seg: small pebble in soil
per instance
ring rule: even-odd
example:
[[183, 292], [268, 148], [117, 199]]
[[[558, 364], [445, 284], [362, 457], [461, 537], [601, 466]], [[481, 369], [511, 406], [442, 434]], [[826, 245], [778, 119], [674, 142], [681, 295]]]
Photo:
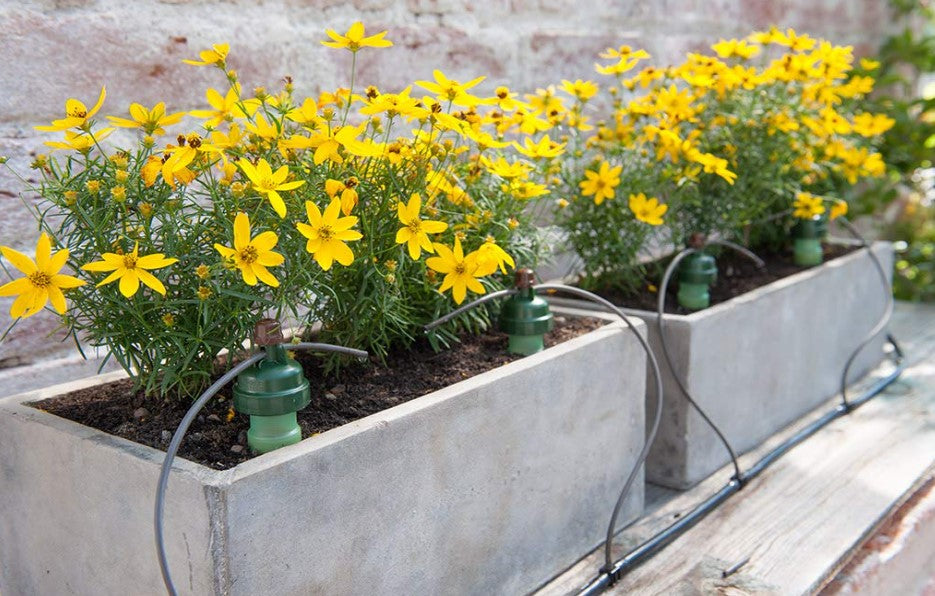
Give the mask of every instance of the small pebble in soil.
[[221, 420], [219, 416], [215, 414], [211, 414], [207, 416], [207, 420], [214, 422], [220, 422]]
[[345, 392], [346, 388], [344, 384], [338, 384], [331, 388], [330, 391], [331, 394], [338, 395]]
[[163, 430], [161, 433], [160, 437], [162, 442], [165, 443], [169, 443], [172, 437], [172, 433], [171, 432], [167, 430]]
[[237, 442], [242, 445], [246, 444], [247, 440], [247, 430], [243, 430], [239, 432]]
[[324, 396], [326, 398], [325, 399], [333, 401], [337, 399], [337, 397], [334, 393], [330, 392], [326, 392]]
[[149, 417], [149, 412], [145, 407], [141, 407], [136, 409], [133, 413], [133, 417], [138, 420], [141, 419]]
[[244, 451], [244, 447], [243, 446], [238, 444], [239, 445], [233, 445], [230, 447], [230, 451], [234, 453], [239, 454], [243, 452]]

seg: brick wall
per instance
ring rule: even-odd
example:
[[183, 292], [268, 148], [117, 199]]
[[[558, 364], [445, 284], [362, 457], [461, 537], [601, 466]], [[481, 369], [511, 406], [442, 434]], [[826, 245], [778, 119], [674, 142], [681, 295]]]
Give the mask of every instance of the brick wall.
[[[501, 83], [523, 92], [565, 78], [593, 78], [595, 55], [607, 47], [626, 43], [647, 49], [658, 63], [677, 60], [688, 50], [701, 50], [720, 37], [738, 36], [774, 24], [853, 45], [859, 54], [871, 54], [887, 30], [886, 0], [483, 0], [265, 0], [21, 0], [0, 5], [0, 151], [19, 172], [29, 173], [30, 152], [41, 151], [42, 138], [31, 127], [60, 116], [67, 97], [79, 97], [91, 106], [104, 83], [109, 93], [102, 113], [123, 115], [132, 100], [149, 106], [164, 99], [171, 111], [202, 107], [205, 86], [223, 86], [214, 70], [194, 68], [180, 63], [213, 43], [229, 42], [233, 48], [229, 60], [247, 87], [263, 85], [273, 89], [284, 74], [293, 75], [299, 95], [347, 84], [349, 53], [320, 46], [325, 27], [343, 31], [355, 20], [363, 20], [369, 32], [388, 29], [394, 48], [361, 52], [360, 79], [391, 91], [417, 79], [429, 78], [436, 67], [457, 80], [487, 74], [486, 91]], [[43, 312], [24, 322], [0, 345], [0, 368], [26, 365], [74, 350], [67, 343], [63, 349], [47, 339], [58, 321]], [[38, 230], [22, 197], [24, 184], [0, 169], [0, 243], [29, 252], [34, 245]], [[0, 328], [7, 329], [10, 300], [0, 300]], [[16, 372], [21, 380], [37, 371], [28, 366]], [[10, 383], [14, 371], [0, 372], [0, 383]], [[0, 388], [0, 395], [8, 394], [12, 385]]]

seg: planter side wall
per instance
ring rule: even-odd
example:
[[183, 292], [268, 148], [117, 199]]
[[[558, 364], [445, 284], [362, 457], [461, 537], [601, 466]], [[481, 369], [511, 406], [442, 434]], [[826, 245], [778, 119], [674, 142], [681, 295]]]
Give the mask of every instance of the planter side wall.
[[[510, 365], [514, 370], [505, 377], [496, 370], [294, 446], [310, 452], [236, 479], [228, 495], [230, 548], [231, 594], [263, 594], [275, 585], [278, 594], [354, 594], [527, 593], [601, 543], [614, 502], [643, 442], [645, 377], [632, 374], [645, 368], [645, 357], [635, 338], [615, 324]], [[620, 519], [634, 518], [642, 509], [642, 480]]]
[[[840, 376], [849, 355], [883, 313], [885, 298], [878, 274], [866, 252], [862, 250], [775, 282], [734, 299], [687, 316], [667, 315], [665, 327], [673, 363], [687, 381], [689, 391], [726, 435], [737, 452], [745, 452], [839, 392]], [[716, 435], [683, 397], [663, 359], [653, 312], [628, 311], [648, 323], [651, 344], [662, 366], [666, 403], [660, 429], [647, 463], [647, 481], [683, 490], [706, 478], [730, 460]], [[851, 369], [850, 383], [862, 377], [881, 360], [885, 331], [864, 350]], [[891, 243], [878, 242], [873, 246], [891, 280], [893, 256]], [[647, 413], [655, 409], [655, 390], [650, 381], [647, 391]], [[558, 304], [592, 305], [580, 301], [559, 300]]]
[[[45, 390], [30, 396], [0, 401], [0, 593], [5, 595], [50, 594], [114, 594], [157, 593], [163, 590], [157, 563], [153, 529], [154, 494], [160, 468], [152, 450], [19, 404], [53, 396]], [[213, 594], [215, 590], [208, 488], [191, 475], [174, 474], [165, 515], [173, 521], [166, 535], [168, 552], [180, 593]]]
[[[883, 313], [885, 299], [879, 278], [868, 256], [861, 251], [830, 262], [800, 279], [787, 278], [770, 285], [770, 291], [756, 291], [723, 305], [683, 318], [687, 325], [667, 327], [671, 344], [676, 345], [675, 365], [687, 374], [687, 384], [693, 396], [722, 430], [738, 453], [745, 452], [839, 392], [840, 374], [849, 355]], [[669, 400], [670, 415], [665, 418], [647, 466], [648, 480], [675, 488], [688, 488], [729, 462], [728, 455], [714, 433], [675, 389]], [[881, 333], [865, 350], [852, 367], [851, 381], [861, 378], [881, 360], [885, 333]], [[887, 271], [892, 271], [892, 250], [889, 244], [879, 243], [873, 248]]]

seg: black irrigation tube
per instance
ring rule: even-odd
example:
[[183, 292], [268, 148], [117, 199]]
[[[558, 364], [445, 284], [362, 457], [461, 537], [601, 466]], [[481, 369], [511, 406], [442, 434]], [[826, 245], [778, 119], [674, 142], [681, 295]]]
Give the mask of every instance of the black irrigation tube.
[[[168, 486], [172, 463], [187, 431], [197, 415], [214, 395], [235, 378], [238, 374], [266, 357], [265, 352], [261, 351], [250, 356], [232, 368], [204, 391], [185, 414], [170, 442], [162, 465], [156, 493], [154, 513], [154, 529], [157, 555], [161, 574], [168, 594], [176, 596], [177, 592], [171, 577], [165, 546], [163, 525], [165, 504], [165, 496]], [[292, 350], [306, 350], [332, 352], [364, 358], [369, 355], [365, 351], [322, 343], [304, 342], [300, 343], [284, 343], [283, 346]]]
[[[658, 398], [652, 425], [641, 449], [614, 506], [608, 526], [605, 544], [607, 564], [612, 560], [611, 547], [619, 513], [636, 480], [638, 473], [645, 463], [661, 422], [663, 407], [663, 387], [661, 373], [656, 357], [647, 340], [624, 311], [607, 300], [595, 294], [579, 288], [562, 284], [544, 283], [533, 286], [535, 291], [560, 292], [570, 293], [603, 306], [621, 319], [633, 333], [647, 355], [652, 371]], [[486, 295], [456, 309], [425, 326], [425, 330], [429, 331], [440, 325], [449, 321], [469, 310], [495, 299], [517, 293], [517, 289], [505, 289]]]
[[[639, 566], [698, 523], [733, 495], [739, 492], [745, 484], [754, 479], [789, 451], [835, 420], [847, 415], [872, 399], [901, 376], [905, 369], [905, 354], [892, 334], [887, 334], [887, 340], [893, 348], [892, 359], [896, 367], [891, 373], [876, 382], [856, 399], [848, 401], [844, 392], [840, 404], [800, 430], [763, 456], [745, 472], [731, 478], [729, 482], [716, 493], [699, 504], [677, 521], [641, 544], [611, 565], [603, 567], [598, 576], [577, 592], [578, 596], [593, 596], [601, 593], [632, 570]], [[866, 250], [883, 282], [887, 301], [884, 314], [868, 335], [853, 352], [848, 360], [842, 375], [842, 382], [846, 382], [847, 373], [857, 354], [864, 349], [871, 339], [885, 327], [893, 312], [891, 288], [883, 268], [872, 248], [846, 220], [843, 224], [861, 243]]]

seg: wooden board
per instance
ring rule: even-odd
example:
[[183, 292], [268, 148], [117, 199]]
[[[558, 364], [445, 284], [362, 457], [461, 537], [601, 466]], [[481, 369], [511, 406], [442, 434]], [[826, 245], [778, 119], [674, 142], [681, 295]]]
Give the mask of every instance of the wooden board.
[[[904, 375], [881, 395], [853, 413], [830, 424], [790, 452], [723, 505], [651, 559], [625, 576], [607, 594], [802, 594], [820, 590], [891, 511], [895, 510], [917, 485], [935, 472], [935, 307], [899, 304], [890, 327], [906, 351], [910, 365]], [[665, 494], [656, 499], [657, 508], [618, 535], [614, 551], [617, 559], [725, 485], [732, 471], [727, 467], [685, 493]], [[539, 595], [573, 594], [595, 577], [603, 562], [603, 550], [595, 551], [539, 591]], [[829, 409], [834, 400], [741, 458], [745, 469], [782, 440]], [[892, 369], [886, 363], [872, 375], [854, 387], [852, 396]], [[721, 572], [746, 561], [736, 572], [724, 579]]]

